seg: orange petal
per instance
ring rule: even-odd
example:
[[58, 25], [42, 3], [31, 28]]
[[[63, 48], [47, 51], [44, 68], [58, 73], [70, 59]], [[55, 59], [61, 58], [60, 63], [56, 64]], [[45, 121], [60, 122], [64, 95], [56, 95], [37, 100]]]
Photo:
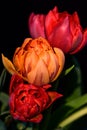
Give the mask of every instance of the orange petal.
[[35, 68], [31, 71], [28, 73], [27, 78], [29, 82], [29, 83], [39, 86], [41, 86], [49, 83], [49, 75], [48, 70], [43, 60], [41, 59], [40, 59], [37, 64]]
[[22, 78], [27, 81], [27, 79], [17, 72], [14, 66], [10, 60], [2, 54], [2, 61], [4, 66], [7, 70], [9, 73], [13, 75], [13, 74], [17, 74]]
[[28, 43], [33, 40], [31, 39], [33, 38], [26, 38], [23, 43], [22, 46], [23, 49], [27, 44]]
[[58, 58], [59, 65], [59, 69], [57, 74], [53, 80], [52, 81], [52, 82], [57, 79], [58, 75], [59, 76], [63, 69], [65, 61], [65, 56], [62, 50], [58, 48], [54, 48], [54, 50]]
[[48, 66], [49, 73], [50, 75], [49, 74], [50, 78], [50, 81], [52, 81], [56, 75], [59, 69], [58, 59], [56, 55], [54, 55], [56, 54], [51, 52], [53, 51], [49, 51], [50, 58]]
[[4, 66], [10, 74], [14, 74], [16, 71], [14, 66], [10, 60], [2, 54], [2, 61]]

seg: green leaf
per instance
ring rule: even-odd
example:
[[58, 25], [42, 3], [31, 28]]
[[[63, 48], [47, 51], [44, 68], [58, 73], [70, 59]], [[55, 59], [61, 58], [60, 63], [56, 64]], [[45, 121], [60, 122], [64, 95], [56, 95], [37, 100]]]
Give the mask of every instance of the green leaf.
[[69, 102], [67, 102], [63, 105], [60, 106], [59, 109], [58, 109], [54, 112], [56, 113], [54, 114], [59, 113], [57, 114], [62, 113], [63, 118], [62, 116], [61, 120], [62, 120], [66, 118], [68, 116], [73, 112], [86, 104], [87, 104], [87, 94], [85, 94]]
[[[70, 66], [72, 67], [68, 67], [68, 69], [66, 69], [64, 73], [62, 73], [66, 76], [62, 76], [54, 82], [53, 81], [52, 86], [57, 86], [57, 90], [61, 88], [63, 92], [63, 99], [60, 105], [56, 105], [54, 110], [54, 107], [49, 113], [49, 108], [47, 113], [44, 113], [44, 117], [43, 122], [39, 125], [41, 126], [39, 130], [41, 129], [44, 130], [52, 130], [56, 129], [56, 125], [57, 127], [59, 123], [60, 122], [67, 118], [68, 116], [87, 103], [87, 95], [82, 96], [82, 84], [83, 86], [82, 81], [81, 70], [79, 65], [77, 59], [73, 58], [74, 57], [70, 57], [68, 66]], [[43, 127], [44, 125], [45, 127], [45, 128]], [[45, 125], [46, 123], [46, 127]], [[71, 65], [72, 64], [74, 65]], [[67, 68], [67, 65], [66, 67]]]
[[76, 98], [77, 98], [82, 95], [82, 90], [83, 86], [82, 75], [80, 66], [76, 58], [74, 57], [72, 58], [71, 56], [71, 59], [69, 61], [71, 60], [72, 64], [74, 64], [74, 66], [73, 68], [72, 66], [73, 70], [69, 72], [71, 73], [67, 73], [69, 74], [65, 76], [61, 79], [60, 79], [59, 83], [60, 81], [60, 85], [62, 88], [60, 89], [62, 89], [64, 93], [63, 92], [64, 97], [67, 102]]
[[19, 123], [17, 123], [17, 128], [18, 130], [22, 130], [26, 128], [26, 124], [21, 122]]
[[[54, 128], [56, 128], [59, 124], [60, 122], [64, 120], [74, 112], [79, 109], [83, 106], [87, 104], [87, 94], [84, 95], [79, 97], [69, 102], [64, 103], [63, 105], [59, 106], [58, 107], [52, 114], [51, 112], [51, 116], [48, 126], [48, 130], [54, 130]], [[50, 124], [51, 121], [51, 126]]]
[[58, 127], [61, 127], [62, 128], [68, 125], [73, 122], [79, 118], [80, 118], [85, 115], [87, 115], [87, 106], [85, 107], [84, 107], [79, 110], [78, 110], [72, 114], [64, 120], [63, 121], [59, 123]]
[[8, 105], [9, 96], [5, 93], [4, 92], [0, 92], [0, 101], [2, 104], [0, 110], [0, 112], [3, 112], [6, 108]]
[[71, 72], [75, 66], [76, 65], [73, 65], [67, 69], [63, 72], [64, 77], [65, 76]]
[[2, 87], [3, 87], [5, 83], [6, 77], [7, 72], [5, 68], [4, 68], [0, 76], [0, 89], [2, 89]]
[[[87, 114], [85, 115], [84, 115], [76, 120], [73, 120], [75, 121], [71, 123], [62, 128], [64, 130], [87, 130]], [[81, 108], [83, 109], [85, 108]], [[85, 110], [83, 110], [83, 111], [84, 111]], [[75, 114], [75, 113], [74, 112], [74, 114]]]
[[4, 123], [1, 119], [0, 121], [0, 130], [6, 130], [6, 128]]
[[0, 116], [7, 115], [8, 114], [9, 116], [10, 112], [11, 111], [5, 111], [1, 113], [0, 112]]

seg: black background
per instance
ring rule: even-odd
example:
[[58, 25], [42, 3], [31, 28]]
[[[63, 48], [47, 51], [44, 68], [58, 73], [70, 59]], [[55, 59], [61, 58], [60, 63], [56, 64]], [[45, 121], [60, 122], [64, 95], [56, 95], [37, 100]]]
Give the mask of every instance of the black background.
[[[0, 2], [0, 53], [4, 53], [4, 55], [11, 59], [13, 55], [13, 53], [16, 47], [20, 46], [25, 38], [30, 36], [28, 29], [28, 18], [31, 12], [40, 13], [44, 13], [44, 14], [48, 13], [49, 10], [54, 8], [55, 5], [58, 6], [59, 11], [61, 12], [66, 10], [67, 11], [72, 14], [75, 11], [77, 11], [78, 14], [80, 19], [80, 22], [84, 30], [87, 26], [87, 7], [86, 0], [11, 0], [13, 1], [6, 0], [2, 0], [4, 1]], [[76, 55], [77, 58], [80, 64], [82, 72], [83, 81], [85, 85], [85, 89], [87, 89], [87, 47], [84, 48], [84, 49], [77, 54]], [[1, 56], [0, 58], [0, 74], [1, 72], [3, 67], [1, 59]]]
[[[77, 11], [78, 15], [80, 19], [80, 22], [84, 30], [87, 26], [87, 7], [86, 0], [9, 0], [3, 0], [1, 1], [0, 2], [0, 54], [2, 53], [7, 57], [10, 59], [12, 59], [14, 51], [16, 48], [16, 47], [20, 46], [25, 38], [30, 36], [28, 29], [28, 19], [31, 12], [47, 14], [49, 10], [53, 9], [55, 5], [56, 6], [57, 6], [60, 12], [65, 11], [65, 10], [69, 12], [71, 14], [76, 11]], [[82, 73], [83, 87], [84, 93], [87, 93], [87, 45], [86, 47], [82, 49], [79, 53], [75, 54], [76, 57], [80, 65]], [[81, 117], [81, 121], [78, 120], [76, 123], [78, 128], [73, 128], [74, 126], [72, 123], [72, 129], [78, 129], [81, 125], [81, 130], [85, 130], [87, 129], [86, 122], [87, 118], [86, 116], [82, 118]], [[9, 90], [9, 80], [10, 76], [9, 73], [4, 87], [6, 92], [10, 91]], [[1, 74], [3, 67], [2, 61], [0, 55], [0, 74]], [[65, 85], [64, 87], [66, 87]], [[82, 122], [84, 123], [81, 123]]]

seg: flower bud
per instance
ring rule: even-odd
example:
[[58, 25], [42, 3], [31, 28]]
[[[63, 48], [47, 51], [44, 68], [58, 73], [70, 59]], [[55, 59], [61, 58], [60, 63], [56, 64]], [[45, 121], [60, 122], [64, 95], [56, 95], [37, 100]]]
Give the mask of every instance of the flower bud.
[[40, 37], [35, 39], [30, 38], [26, 38], [23, 43], [21, 47], [16, 48], [15, 53], [14, 51], [13, 62], [12, 64], [7, 58], [2, 55], [2, 57], [3, 63], [8, 70], [11, 74], [16, 73], [23, 77], [24, 79], [30, 83], [35, 85], [40, 86], [47, 84], [57, 79], [57, 78], [60, 74], [63, 68], [65, 60], [65, 58], [64, 54], [60, 49], [56, 48], [52, 48], [48, 42], [44, 38]]
[[41, 113], [46, 109], [57, 99], [62, 96], [62, 95], [54, 91], [55, 92], [48, 91], [47, 89], [52, 86], [48, 84], [44, 86], [40, 87], [38, 85], [38, 87], [34, 85], [24, 83], [22, 79], [17, 75], [13, 75], [11, 78], [10, 85], [10, 95], [9, 102], [10, 112], [12, 116], [14, 119], [23, 121], [28, 122], [32, 122], [37, 123], [41, 122], [41, 121], [43, 117], [43, 115]]
[[80, 23], [80, 21], [77, 12], [74, 12], [72, 15], [67, 12], [68, 11], [60, 12], [59, 13], [57, 6], [56, 6], [46, 14], [36, 14], [32, 12], [29, 17], [28, 25], [29, 29], [29, 32], [33, 38], [36, 38], [41, 36], [47, 39], [49, 42], [53, 47], [57, 47], [63, 50], [64, 53], [67, 53], [74, 54], [81, 50], [86, 44], [87, 42], [87, 28], [83, 29]]

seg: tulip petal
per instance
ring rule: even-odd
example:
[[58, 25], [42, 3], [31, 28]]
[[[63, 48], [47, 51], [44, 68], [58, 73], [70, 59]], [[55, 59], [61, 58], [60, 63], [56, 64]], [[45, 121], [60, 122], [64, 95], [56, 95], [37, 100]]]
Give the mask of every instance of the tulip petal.
[[9, 94], [11, 94], [13, 91], [14, 93], [14, 91], [19, 84], [23, 84], [23, 79], [19, 76], [17, 74], [13, 74], [13, 76], [11, 78], [9, 90]]
[[43, 85], [49, 83], [49, 75], [46, 65], [42, 59], [40, 59], [37, 64], [35, 68], [31, 71], [29, 72], [27, 76], [29, 83], [31, 83], [38, 86], [42, 86], [43, 83]]
[[43, 116], [44, 115], [40, 114], [38, 115], [35, 117], [34, 117], [28, 121], [35, 123], [40, 123], [43, 117]]
[[50, 84], [45, 84], [47, 85], [43, 85], [43, 88], [46, 90], [52, 87]]
[[18, 72], [21, 74], [23, 73], [24, 69], [24, 62], [23, 62], [25, 58], [26, 53], [23, 52], [25, 51], [21, 48], [20, 47], [16, 48], [13, 58], [13, 63], [16, 70]]
[[87, 42], [87, 29], [85, 29], [83, 34], [83, 38], [81, 42], [77, 48], [72, 52], [69, 54], [74, 54], [81, 50], [86, 44]]
[[[59, 23], [55, 26], [56, 27], [52, 29], [54, 30], [50, 33], [51, 34], [47, 36], [48, 40], [53, 47], [57, 47], [62, 49], [65, 53], [69, 51], [70, 48], [71, 50], [71, 46], [72, 38], [71, 31], [69, 25], [70, 27], [69, 22], [69, 17], [67, 17], [69, 16], [65, 17], [63, 21], [59, 24]], [[49, 31], [49, 28], [45, 28], [48, 29]]]
[[59, 68], [58, 72], [56, 76], [52, 81], [52, 82], [57, 79], [57, 78], [60, 74], [62, 71], [64, 67], [65, 61], [65, 56], [62, 50], [58, 48], [54, 48], [54, 50], [58, 58], [59, 64]]
[[80, 28], [78, 27], [76, 27], [76, 29], [73, 35], [73, 39], [71, 49], [70, 48], [69, 52], [73, 52], [74, 50], [78, 48], [79, 44], [81, 44], [82, 39], [83, 35]]
[[29, 18], [28, 25], [29, 25], [29, 29], [30, 33], [33, 38], [37, 38], [37, 37], [41, 36], [45, 38], [45, 32], [44, 27], [45, 15], [38, 15], [40, 14], [36, 15], [33, 13], [32, 12]]
[[59, 64], [58, 57], [54, 54], [56, 53], [52, 53], [50, 50], [49, 52], [50, 58], [48, 68], [50, 79], [50, 81], [52, 81], [59, 70]]
[[9, 73], [13, 75], [13, 74], [17, 74], [18, 75], [26, 81], [28, 81], [27, 78], [23, 77], [20, 73], [17, 72], [14, 66], [10, 60], [2, 54], [2, 61], [5, 68], [6, 68]]
[[26, 47], [27, 43], [31, 42], [32, 40], [32, 38], [26, 38], [23, 43], [21, 47], [24, 48]]
[[48, 104], [47, 108], [57, 99], [63, 96], [63, 95], [56, 92], [51, 91], [53, 92], [49, 91], [48, 94], [51, 100], [50, 104]]
[[56, 5], [53, 10], [50, 10], [46, 16], [45, 21], [45, 27], [47, 28], [46, 31], [46, 35], [48, 36], [52, 33], [53, 29], [57, 24], [58, 22], [58, 17], [59, 19], [58, 15], [58, 11]]
[[10, 60], [2, 54], [2, 61], [4, 66], [10, 74], [14, 74], [16, 71], [14, 66]]
[[38, 57], [35, 52], [36, 51], [31, 50], [33, 51], [31, 53], [27, 53], [25, 59], [24, 66], [25, 72], [26, 74], [33, 70], [35, 68], [39, 58]]

